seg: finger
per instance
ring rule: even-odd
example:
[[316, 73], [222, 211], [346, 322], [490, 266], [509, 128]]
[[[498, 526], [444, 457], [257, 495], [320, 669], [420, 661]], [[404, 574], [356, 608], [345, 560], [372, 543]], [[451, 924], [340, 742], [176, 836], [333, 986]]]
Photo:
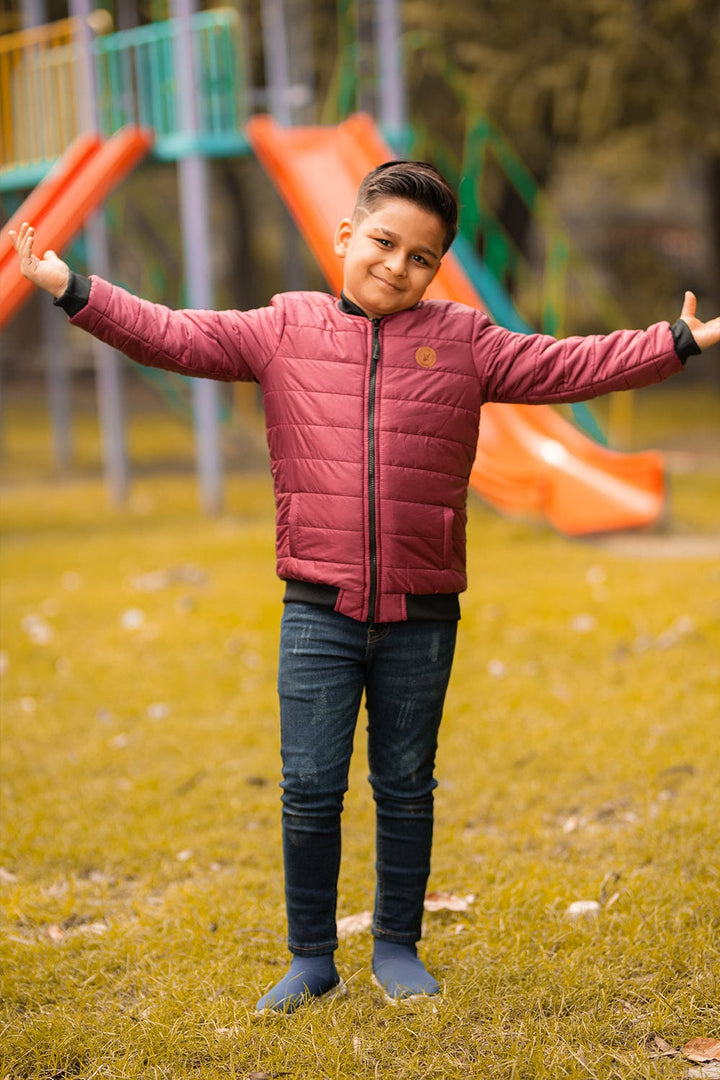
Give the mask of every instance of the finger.
[[27, 223], [23, 223], [17, 233], [15, 234], [14, 245], [21, 258], [26, 257], [32, 250], [32, 242], [33, 236], [31, 228]]
[[24, 238], [24, 233], [22, 225], [19, 230], [9, 229], [8, 234], [15, 249], [19, 252]]
[[684, 319], [693, 318], [695, 317], [697, 302], [695, 294], [690, 291], [686, 291], [684, 295], [684, 300], [680, 318]]

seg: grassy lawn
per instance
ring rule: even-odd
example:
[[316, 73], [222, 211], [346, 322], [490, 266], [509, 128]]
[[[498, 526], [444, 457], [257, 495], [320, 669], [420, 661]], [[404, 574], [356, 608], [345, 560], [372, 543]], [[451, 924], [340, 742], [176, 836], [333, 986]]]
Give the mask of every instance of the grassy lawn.
[[[223, 516], [202, 518], [192, 475], [159, 466], [192, 460], [188, 431], [166, 418], [135, 418], [130, 442], [141, 467], [127, 508], [109, 507], [97, 471], [97, 432], [89, 418], [78, 419], [75, 469], [61, 481], [51, 475], [42, 413], [27, 400], [9, 403], [2, 468], [2, 771], [0, 1079], [147, 1078], [457, 1078], [616, 1080], [711, 1075], [681, 1056], [660, 1056], [656, 1035], [678, 1049], [695, 1037], [720, 1036], [720, 802], [718, 728], [720, 717], [720, 488], [717, 396], [672, 393], [640, 399], [635, 425], [643, 444], [665, 443], [676, 466], [670, 533], [628, 542], [568, 542], [544, 527], [504, 520], [473, 498], [469, 522], [470, 580], [441, 742], [432, 889], [469, 899], [465, 910], [427, 911], [423, 955], [446, 989], [440, 1002], [388, 1007], [370, 981], [368, 931], [345, 936], [337, 958], [350, 995], [286, 1018], [254, 1016], [254, 1002], [287, 965], [279, 835], [279, 763], [274, 673], [282, 588], [274, 577], [272, 492], [265, 474], [230, 477]], [[373, 818], [361, 721], [346, 808], [339, 916], [368, 911], [374, 891]], [[567, 909], [577, 901], [598, 901], [596, 914], [573, 919]]]

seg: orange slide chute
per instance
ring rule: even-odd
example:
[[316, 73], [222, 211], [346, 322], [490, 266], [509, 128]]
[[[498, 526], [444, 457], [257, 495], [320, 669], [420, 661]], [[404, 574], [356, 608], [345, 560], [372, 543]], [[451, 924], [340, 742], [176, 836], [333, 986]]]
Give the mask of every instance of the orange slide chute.
[[[550, 406], [489, 404], [483, 406], [477, 454], [470, 478], [471, 487], [501, 512], [546, 519], [562, 534], [577, 536], [653, 525], [662, 514], [665, 501], [664, 465], [661, 455], [654, 451], [632, 454], [615, 453], [589, 439]], [[369, 117], [358, 113], [335, 127], [282, 127], [266, 115], [251, 118], [246, 129], [251, 145], [293, 216], [332, 289], [339, 293], [342, 283], [342, 264], [333, 251], [333, 237], [338, 222], [352, 213], [357, 189], [362, 177], [375, 166], [394, 157]], [[458, 301], [487, 310], [452, 250], [447, 254], [427, 296]]]
[[60, 252], [82, 228], [89, 215], [98, 208], [111, 192], [148, 153], [153, 143], [153, 134], [145, 129], [130, 125], [106, 140], [93, 133], [86, 133], [78, 137], [28, 197], [0, 233], [0, 326], [4, 325], [28, 297], [34, 286], [20, 274], [17, 259], [8, 234], [10, 229], [17, 229], [23, 221], [29, 221], [36, 230], [36, 249], [41, 252], [50, 249]]

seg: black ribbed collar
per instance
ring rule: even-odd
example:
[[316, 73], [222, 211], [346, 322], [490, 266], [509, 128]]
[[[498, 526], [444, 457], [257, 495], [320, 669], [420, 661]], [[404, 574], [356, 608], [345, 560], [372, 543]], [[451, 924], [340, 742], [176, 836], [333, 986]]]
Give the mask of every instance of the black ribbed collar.
[[341, 311], [346, 314], [361, 316], [365, 318], [369, 318], [365, 312], [342, 292], [339, 302], [339, 306]]
[[[352, 301], [342, 291], [339, 303], [339, 307], [342, 312], [346, 314], [354, 315], [363, 317], [371, 321], [375, 321], [372, 317], [368, 315]], [[401, 310], [392, 314], [400, 314], [407, 310], [415, 310], [423, 300], [411, 308]], [[391, 317], [389, 314], [384, 316], [378, 317], [378, 321]]]

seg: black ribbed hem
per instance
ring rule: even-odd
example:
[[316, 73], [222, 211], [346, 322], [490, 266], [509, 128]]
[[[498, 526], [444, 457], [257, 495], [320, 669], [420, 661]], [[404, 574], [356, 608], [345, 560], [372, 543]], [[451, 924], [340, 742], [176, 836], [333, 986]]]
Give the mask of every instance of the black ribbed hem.
[[406, 599], [407, 616], [409, 621], [458, 621], [460, 617], [460, 609], [459, 596], [456, 592], [449, 594], [429, 594], [425, 595], [407, 594]]
[[[407, 621], [458, 621], [460, 617], [459, 595], [456, 593], [418, 595], [408, 594], [406, 598]], [[291, 579], [286, 581], [285, 593], [283, 599], [283, 603], [308, 603], [327, 608], [335, 608], [340, 590], [336, 587]]]
[[290, 579], [286, 581], [286, 585], [283, 603], [309, 603], [324, 607], [335, 608], [340, 590], [336, 587]]

